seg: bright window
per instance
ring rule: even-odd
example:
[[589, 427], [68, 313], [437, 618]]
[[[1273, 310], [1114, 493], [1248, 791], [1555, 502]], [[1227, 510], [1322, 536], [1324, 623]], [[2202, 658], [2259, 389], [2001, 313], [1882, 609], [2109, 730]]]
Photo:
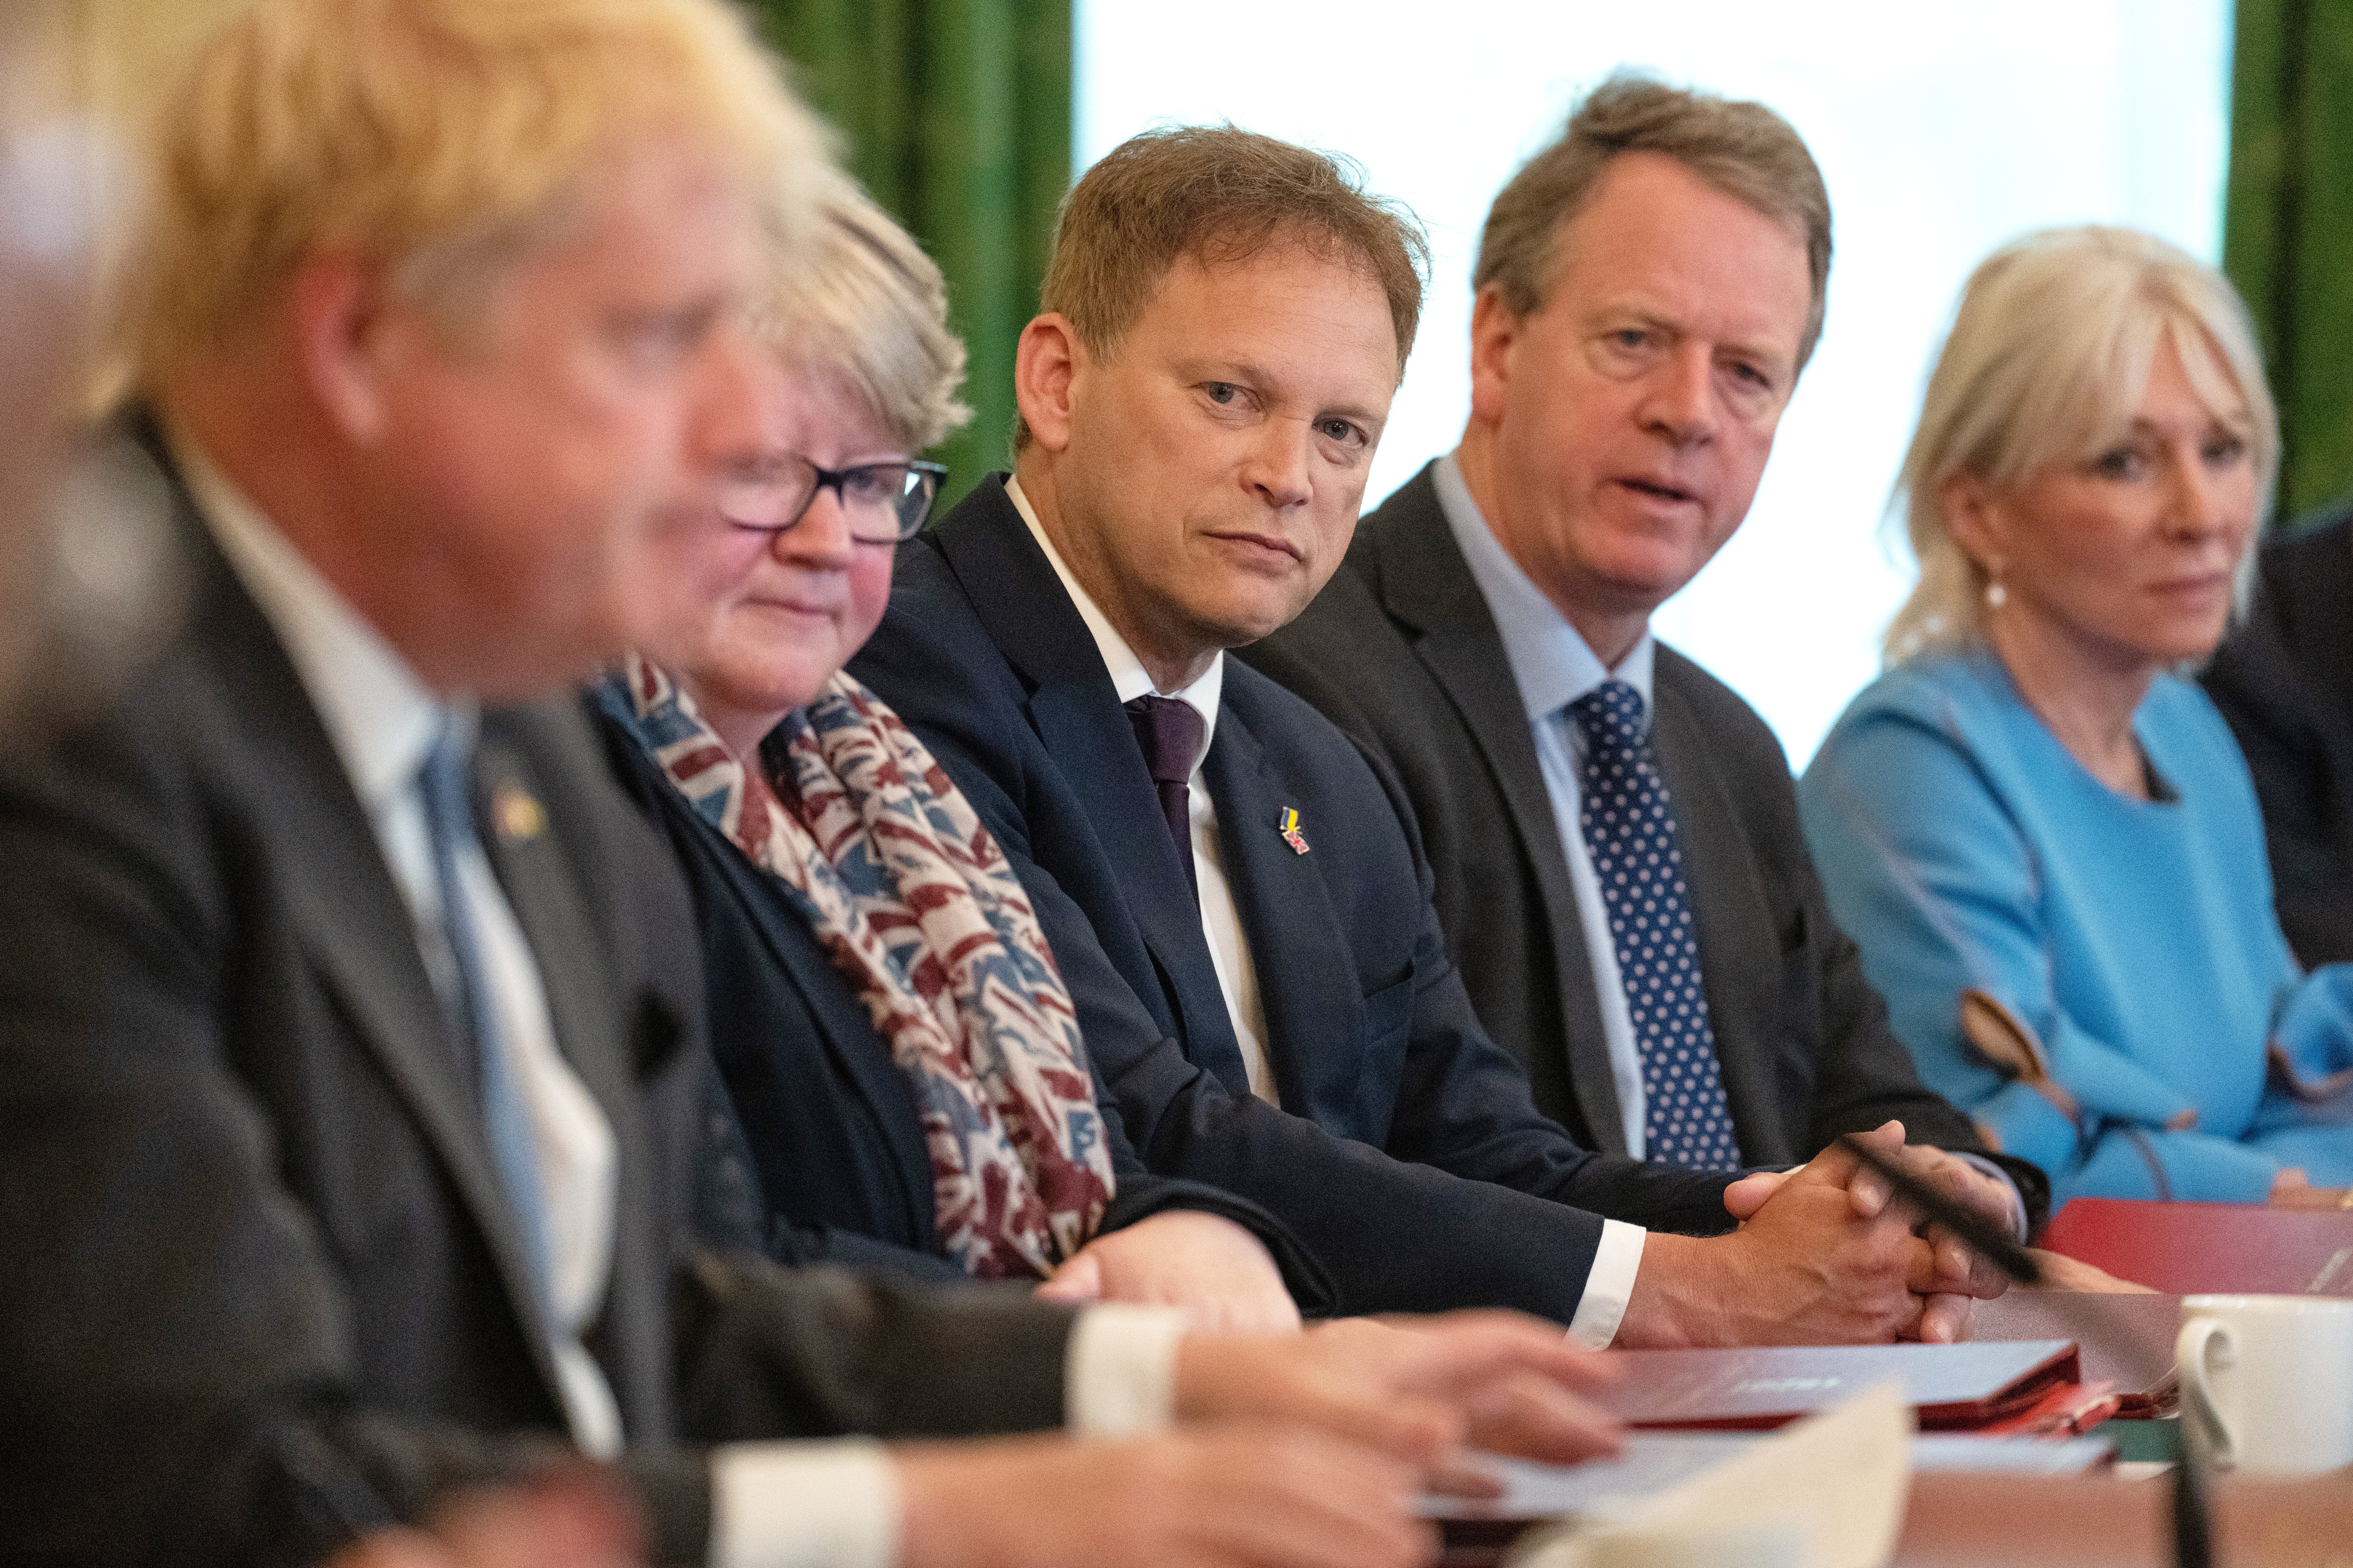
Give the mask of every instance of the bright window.
[[1775, 454], [1747, 521], [1710, 568], [1656, 616], [1658, 633], [1740, 690], [1767, 717], [1801, 768], [1841, 708], [1877, 671], [1877, 637], [1909, 584], [1909, 558], [1880, 522], [1932, 355], [1968, 270], [1997, 244], [2038, 226], [2097, 220], [2148, 227], [2211, 260], [2218, 255], [2226, 144], [2231, 8], [2226, 0], [1987, 0], [1967, 8], [1791, 0], [1686, 0], [1665, 5], [1486, 0], [1253, 1], [1190, 11], [1126, 0], [1078, 0], [1078, 152], [1082, 167], [1134, 132], [1159, 122], [1223, 121], [1353, 155], [1376, 191], [1407, 201], [1430, 226], [1435, 270], [1420, 336], [1366, 495], [1377, 501], [1458, 438], [1467, 408], [1468, 274], [1486, 205], [1520, 160], [1554, 134], [1573, 99], [1622, 62], [1647, 68], [1668, 80], [1767, 102], [1797, 126], [1822, 166], [1833, 203], [1836, 246], [1825, 337], [1781, 426]]

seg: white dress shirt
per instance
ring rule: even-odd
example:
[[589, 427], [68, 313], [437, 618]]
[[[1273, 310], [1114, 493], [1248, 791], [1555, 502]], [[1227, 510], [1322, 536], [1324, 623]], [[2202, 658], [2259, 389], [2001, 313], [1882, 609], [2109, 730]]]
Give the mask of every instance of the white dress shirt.
[[[1204, 932], [1254, 1094], [1278, 1104], [1268, 1064], [1264, 1018], [1253, 962], [1223, 868], [1214, 810], [1197, 760], [1189, 787], [1192, 831]], [[1599, 1246], [1567, 1332], [1578, 1343], [1600, 1349], [1611, 1342], [1622, 1319], [1640, 1264], [1646, 1233], [1641, 1226], [1605, 1218]], [[1045, 531], [1016, 479], [1008, 478], [1006, 490], [1096, 641], [1123, 704], [1156, 689], [1131, 647], [1070, 570]], [[1204, 754], [1215, 726], [1225, 656], [1219, 652], [1207, 674], [1178, 692], [1160, 694], [1188, 702], [1204, 719]]]
[[[1628, 1152], [1635, 1158], [1645, 1157], [1646, 1101], [1641, 1061], [1604, 897], [1581, 825], [1581, 784], [1586, 746], [1583, 731], [1567, 711], [1568, 705], [1612, 678], [1631, 686], [1642, 699], [1642, 729], [1646, 736], [1653, 721], [1654, 639], [1648, 628], [1614, 668], [1605, 667], [1573, 626], [1496, 540], [1462, 479], [1454, 454], [1433, 463], [1433, 483], [1442, 513], [1497, 627], [1526, 715], [1567, 868], [1590, 965]], [[2011, 1193], [2013, 1229], [2024, 1239], [2024, 1202], [2006, 1171], [1981, 1157], [1963, 1152], [1957, 1156], [2002, 1184]]]
[[[439, 702], [390, 645], [191, 442], [174, 438], [170, 445], [198, 511], [289, 655], [374, 827], [387, 867], [410, 911], [427, 971], [446, 999], [459, 982], [444, 929], [418, 773], [443, 725], [473, 723], [471, 705]], [[512, 910], [477, 842], [459, 847], [457, 874], [470, 904], [503, 1044], [531, 1114], [551, 1257], [551, 1344], [570, 1433], [582, 1451], [607, 1458], [620, 1452], [625, 1436], [609, 1384], [579, 1338], [600, 1310], [612, 1263], [617, 1158], [610, 1125], [556, 1045], [541, 973]], [[880, 1443], [854, 1440], [734, 1445], [713, 1451], [712, 1568], [885, 1568], [897, 1559], [901, 1513], [895, 1472]], [[1171, 1419], [1182, 1312], [1164, 1308], [1101, 1306], [1083, 1311], [1065, 1351], [1066, 1420], [1080, 1434], [1123, 1435], [1152, 1430]]]

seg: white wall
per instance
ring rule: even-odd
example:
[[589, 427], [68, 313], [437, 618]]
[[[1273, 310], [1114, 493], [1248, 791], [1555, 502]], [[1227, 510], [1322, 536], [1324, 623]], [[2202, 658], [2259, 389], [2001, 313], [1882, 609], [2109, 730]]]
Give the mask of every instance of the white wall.
[[1467, 405], [1468, 274], [1486, 205], [1520, 160], [1551, 138], [1576, 96], [1624, 62], [1672, 81], [1767, 102], [1798, 127], [1823, 169], [1834, 206], [1836, 247], [1825, 337], [1788, 413], [1751, 516], [1715, 563], [1657, 616], [1659, 633], [1737, 688], [1772, 723], [1800, 768], [1848, 698], [1877, 670], [1876, 637], [1909, 584], [1909, 555], [1880, 523], [1933, 353], [1968, 270], [1997, 244], [2033, 226], [2098, 220], [2147, 226], [2211, 260], [2219, 255], [2230, 52], [2230, 0], [1981, 0], [1968, 7], [1895, 5], [1855, 0], [1683, 0], [1667, 5], [1550, 0], [1270, 0], [1180, 8], [1153, 0], [1078, 0], [1077, 155], [1081, 166], [1153, 123], [1222, 121], [1352, 155], [1366, 168], [1370, 188], [1406, 200], [1430, 226], [1435, 270], [1420, 336], [1366, 494], [1382, 498], [1458, 437]]

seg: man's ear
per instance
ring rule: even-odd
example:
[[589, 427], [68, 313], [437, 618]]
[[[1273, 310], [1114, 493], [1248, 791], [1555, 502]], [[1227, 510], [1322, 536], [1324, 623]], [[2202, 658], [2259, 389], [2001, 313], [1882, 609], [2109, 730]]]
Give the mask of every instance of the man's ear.
[[1018, 344], [1015, 379], [1018, 407], [1034, 442], [1046, 450], [1058, 453], [1067, 448], [1071, 437], [1073, 385], [1084, 352], [1070, 321], [1058, 312], [1047, 312], [1033, 319], [1024, 330]]
[[1497, 288], [1492, 285], [1480, 290], [1475, 298], [1471, 331], [1472, 418], [1491, 427], [1502, 423], [1507, 401], [1511, 353], [1524, 326], [1524, 319], [1506, 304]]
[[1966, 554], [1994, 576], [2000, 577], [2008, 552], [2007, 531], [2002, 515], [1986, 481], [1972, 473], [1957, 472], [1947, 477], [1938, 486], [1937, 500], [1948, 533]]
[[310, 390], [336, 428], [349, 440], [367, 443], [381, 433], [387, 419], [385, 396], [387, 300], [382, 270], [350, 251], [327, 251], [307, 257], [295, 271], [288, 296], [298, 354]]

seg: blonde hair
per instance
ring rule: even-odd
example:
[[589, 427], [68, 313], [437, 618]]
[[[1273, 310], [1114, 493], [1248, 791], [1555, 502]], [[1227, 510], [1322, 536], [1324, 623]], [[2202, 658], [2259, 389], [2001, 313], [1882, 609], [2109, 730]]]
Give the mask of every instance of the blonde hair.
[[814, 190], [815, 223], [806, 245], [775, 247], [765, 283], [751, 303], [754, 329], [797, 371], [828, 379], [857, 400], [900, 447], [911, 454], [922, 453], [973, 416], [956, 395], [965, 374], [965, 345], [948, 329], [946, 289], [941, 271], [905, 232], [843, 175], [828, 169]]
[[2231, 419], [2241, 406], [2260, 495], [2268, 499], [2281, 454], [2276, 413], [2243, 304], [2224, 277], [2163, 240], [2131, 229], [2089, 226], [2033, 233], [2000, 249], [1978, 267], [1968, 283], [1927, 389], [1890, 508], [1902, 507], [1920, 579], [1884, 635], [1886, 661], [1982, 644], [1988, 573], [1952, 537], [1940, 493], [1955, 475], [1971, 475], [1997, 492], [2010, 490], [2049, 464], [2086, 460], [2126, 436], [2146, 392], [2158, 345], [2169, 341], [2199, 397], [2218, 418]]
[[1802, 234], [1812, 294], [1797, 361], [1801, 370], [1810, 358], [1823, 325], [1832, 247], [1831, 206], [1822, 175], [1800, 137], [1782, 118], [1763, 105], [1676, 89], [1630, 73], [1615, 74], [1578, 103], [1556, 141], [1525, 163], [1496, 196], [1483, 227], [1473, 275], [1474, 290], [1495, 287], [1504, 304], [1519, 318], [1541, 311], [1559, 266], [1563, 231], [1586, 205], [1611, 161], [1623, 153], [1647, 152], [1672, 158], [1714, 189]]
[[591, 168], [632, 136], [676, 130], [723, 155], [764, 199], [763, 219], [781, 232], [793, 228], [802, 195], [796, 177], [821, 163], [828, 137], [790, 95], [740, 15], [715, 0], [254, 0], [210, 38], [183, 75], [156, 127], [151, 233], [118, 331], [131, 379], [143, 383], [191, 353], [229, 342], [307, 256], [324, 247], [349, 247], [388, 269], [396, 285], [425, 304], [461, 310], [491, 274], [520, 255], [565, 216]]

